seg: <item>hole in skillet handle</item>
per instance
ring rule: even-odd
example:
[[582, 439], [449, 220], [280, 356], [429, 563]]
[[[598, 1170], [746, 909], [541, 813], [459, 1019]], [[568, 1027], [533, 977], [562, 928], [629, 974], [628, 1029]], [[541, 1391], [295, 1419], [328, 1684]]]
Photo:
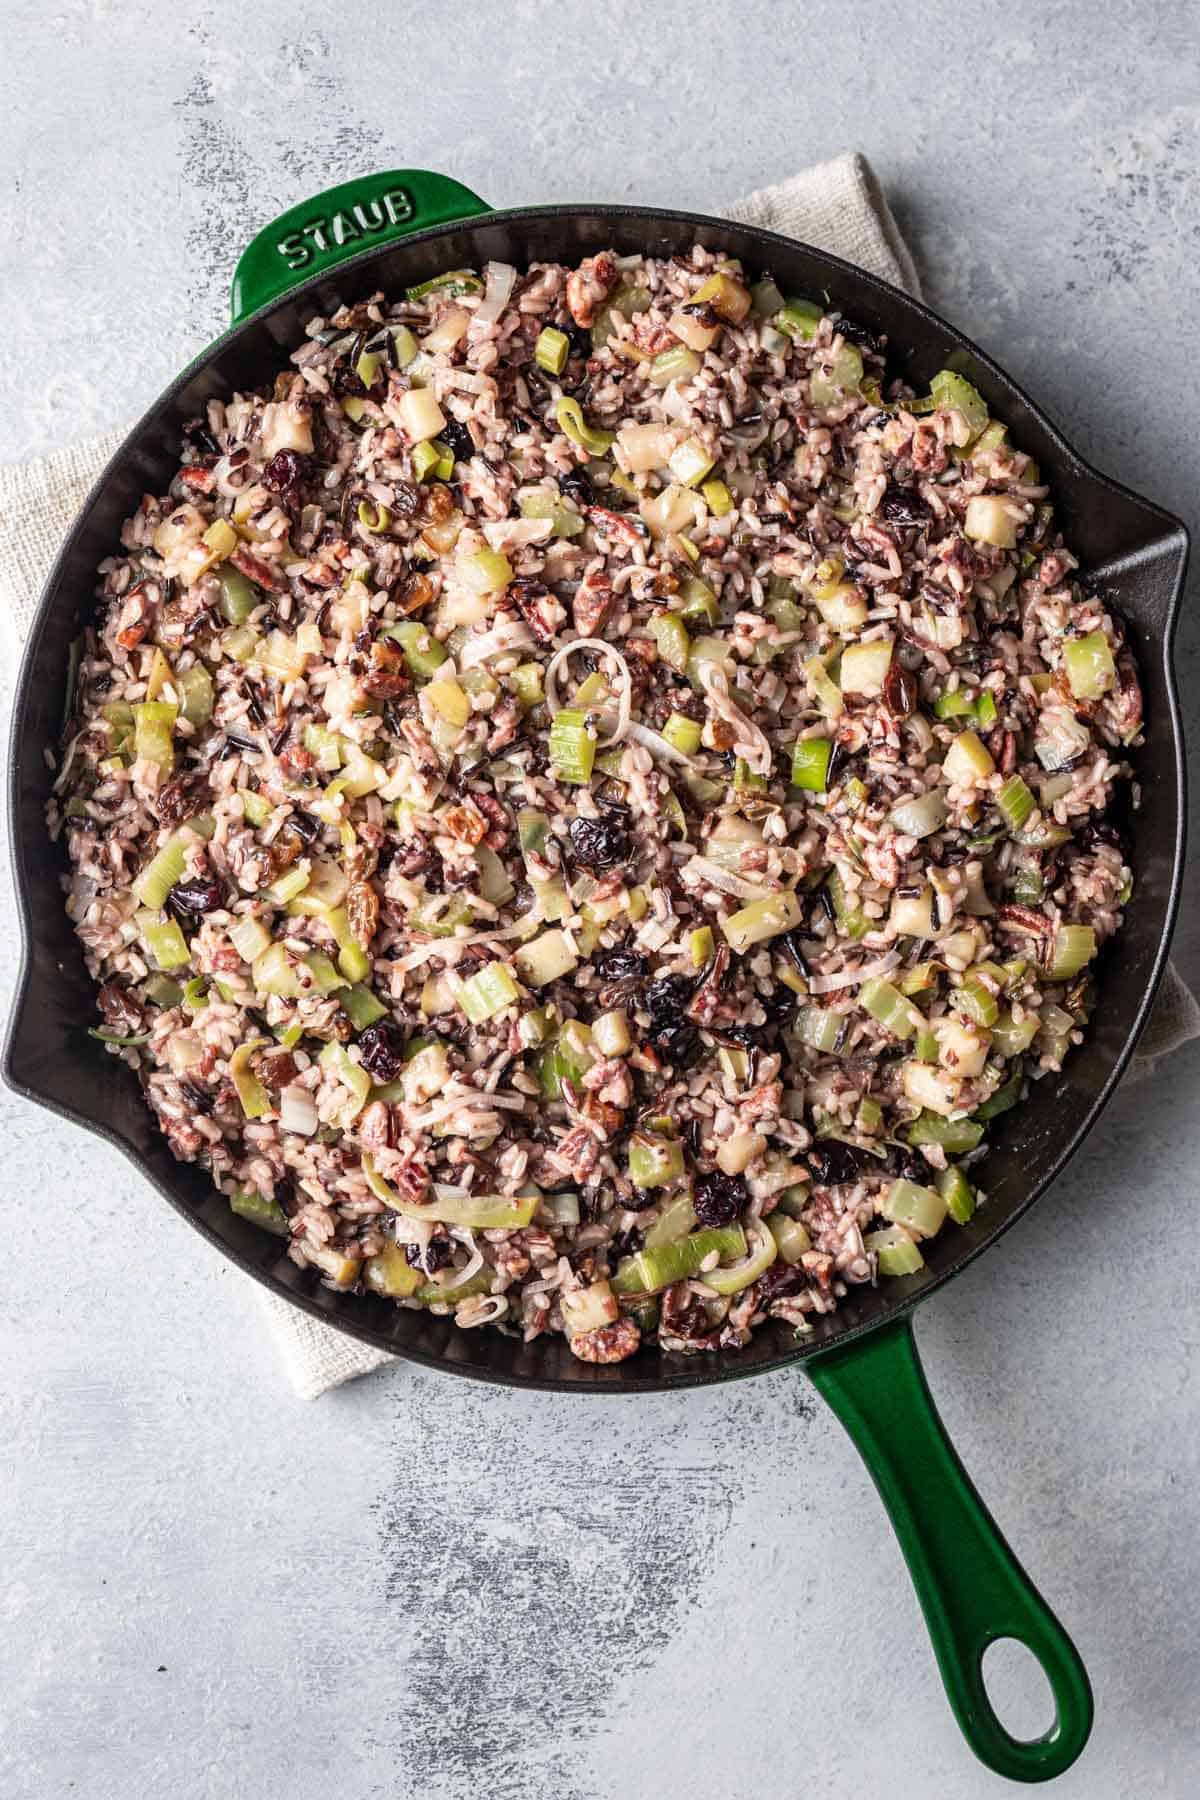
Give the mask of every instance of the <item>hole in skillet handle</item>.
[[[866, 1461], [894, 1528], [920, 1601], [948, 1699], [969, 1746], [987, 1767], [1012, 1781], [1039, 1782], [1055, 1778], [1073, 1764], [1085, 1746], [1094, 1716], [1089, 1677], [1071, 1640], [1018, 1563], [973, 1486], [939, 1418], [921, 1368], [908, 1317], [872, 1329], [849, 1344], [809, 1358], [805, 1370], [838, 1417]], [[1045, 1677], [1054, 1700], [1055, 1720], [1042, 1736], [1026, 1741], [1013, 1736], [1000, 1720], [987, 1692], [982, 1662], [990, 1646], [1007, 1638], [1029, 1650]]]
[[428, 170], [387, 171], [346, 182], [293, 206], [258, 233], [240, 257], [234, 273], [231, 295], [231, 323], [236, 324], [300, 283], [330, 271], [365, 250], [439, 225], [484, 214], [493, 209], [461, 183]]

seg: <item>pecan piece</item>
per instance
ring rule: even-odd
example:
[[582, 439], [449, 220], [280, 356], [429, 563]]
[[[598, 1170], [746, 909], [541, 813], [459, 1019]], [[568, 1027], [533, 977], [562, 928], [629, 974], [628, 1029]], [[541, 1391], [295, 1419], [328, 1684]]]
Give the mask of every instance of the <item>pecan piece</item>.
[[625, 1360], [636, 1352], [641, 1343], [641, 1334], [636, 1322], [629, 1318], [622, 1318], [613, 1324], [569, 1337], [568, 1342], [572, 1353], [582, 1361], [597, 1364], [611, 1364]]

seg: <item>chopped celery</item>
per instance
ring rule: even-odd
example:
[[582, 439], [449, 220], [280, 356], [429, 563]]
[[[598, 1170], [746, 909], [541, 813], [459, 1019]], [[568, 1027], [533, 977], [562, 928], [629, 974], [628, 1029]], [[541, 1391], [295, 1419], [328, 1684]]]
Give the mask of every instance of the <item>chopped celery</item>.
[[366, 1259], [363, 1268], [363, 1276], [367, 1286], [376, 1292], [395, 1299], [414, 1297], [425, 1284], [425, 1276], [408, 1261], [399, 1243], [387, 1242], [382, 1251]]
[[898, 1277], [918, 1273], [925, 1265], [921, 1251], [910, 1235], [902, 1227], [894, 1226], [864, 1235], [864, 1247], [876, 1255], [879, 1273], [887, 1277]]
[[273, 809], [266, 797], [253, 790], [241, 790], [241, 797], [244, 816], [247, 822], [257, 829], [266, 823]]
[[931, 380], [931, 393], [939, 409], [958, 411], [962, 415], [973, 440], [987, 426], [989, 414], [986, 404], [974, 386], [963, 377], [948, 369], [942, 369]]
[[521, 1196], [507, 1196], [495, 1193], [476, 1192], [435, 1185], [432, 1198], [418, 1203], [403, 1200], [376, 1171], [370, 1155], [364, 1152], [362, 1158], [363, 1172], [372, 1191], [395, 1211], [406, 1217], [475, 1229], [520, 1229], [530, 1224], [539, 1204], [537, 1192]]
[[570, 348], [570, 341], [565, 333], [552, 327], [546, 327], [541, 330], [535, 345], [534, 359], [538, 367], [550, 374], [557, 375], [561, 373], [568, 359]]
[[826, 660], [817, 655], [804, 662], [804, 672], [819, 707], [828, 718], [835, 719], [843, 712], [842, 688], [829, 676]]
[[530, 943], [514, 951], [514, 960], [526, 984], [531, 987], [540, 987], [572, 973], [577, 966], [579, 959], [564, 931], [555, 929], [542, 933]]
[[976, 1108], [973, 1117], [979, 1121], [986, 1122], [1000, 1115], [1016, 1106], [1020, 1099], [1023, 1080], [1023, 1071], [1019, 1063], [1014, 1074], [984, 1102]]
[[663, 736], [673, 747], [685, 755], [692, 755], [700, 748], [702, 728], [700, 723], [677, 712], [672, 712], [663, 728]]
[[798, 741], [794, 747], [792, 760], [791, 779], [792, 785], [803, 790], [821, 792], [827, 787], [829, 769], [833, 748], [832, 740], [824, 738], [811, 738]]
[[628, 1173], [633, 1185], [641, 1189], [651, 1189], [667, 1185], [681, 1178], [684, 1172], [683, 1145], [677, 1140], [646, 1132], [637, 1132], [630, 1138], [628, 1149]]
[[341, 741], [337, 734], [328, 728], [315, 724], [307, 724], [304, 730], [303, 741], [305, 750], [315, 757], [318, 768], [326, 772], [334, 772], [342, 766]]
[[250, 1059], [257, 1050], [266, 1047], [268, 1041], [260, 1038], [251, 1040], [240, 1045], [234, 1050], [229, 1060], [229, 1074], [245, 1116], [248, 1120], [265, 1117], [271, 1110], [270, 1095], [250, 1069]]
[[589, 730], [587, 716], [583, 711], [562, 708], [554, 718], [549, 735], [550, 759], [556, 775], [561, 780], [577, 784], [586, 784], [590, 781], [595, 760], [596, 740]]
[[455, 458], [442, 439], [424, 439], [415, 445], [412, 454], [413, 470], [416, 480], [421, 483], [431, 476], [445, 483], [452, 478]]
[[247, 577], [239, 570], [226, 563], [219, 566], [215, 572], [220, 589], [219, 610], [230, 626], [241, 626], [260, 603], [260, 597]]
[[679, 674], [686, 672], [691, 646], [688, 633], [680, 615], [668, 612], [660, 612], [649, 620], [649, 630], [658, 648], [660, 659]]
[[281, 1237], [289, 1237], [288, 1218], [274, 1198], [268, 1198], [254, 1190], [236, 1189], [228, 1198], [232, 1212], [271, 1234]]
[[741, 758], [735, 758], [733, 785], [735, 791], [740, 793], [765, 791], [769, 785], [767, 776], [751, 771], [745, 760]]
[[779, 1256], [787, 1265], [795, 1265], [811, 1248], [810, 1235], [802, 1223], [778, 1210], [771, 1214], [766, 1222], [777, 1248]]
[[248, 963], [253, 963], [271, 944], [271, 934], [260, 918], [252, 915], [240, 915], [229, 927], [228, 934], [231, 942], [241, 958]]
[[902, 1178], [893, 1182], [878, 1204], [880, 1212], [893, 1223], [906, 1227], [924, 1237], [935, 1236], [945, 1219], [947, 1208], [945, 1199], [935, 1190]]
[[814, 1007], [799, 1009], [795, 1018], [794, 1032], [801, 1042], [822, 1053], [831, 1054], [838, 1050], [845, 1028], [845, 1016], [833, 1010]]
[[1094, 929], [1089, 926], [1069, 924], [1059, 927], [1055, 937], [1050, 964], [1047, 970], [1047, 980], [1054, 982], [1070, 980], [1096, 955], [1098, 946]]
[[795, 341], [810, 342], [814, 339], [825, 311], [813, 302], [804, 299], [792, 298], [776, 313], [772, 321], [776, 329]]
[[212, 715], [214, 702], [214, 691], [211, 673], [202, 663], [195, 663], [175, 679], [181, 698], [181, 715], [188, 723], [197, 727], [207, 724]]
[[892, 662], [893, 642], [890, 638], [851, 643], [843, 653], [840, 674], [840, 685], [843, 693], [855, 693], [869, 697], [881, 694]]
[[720, 606], [714, 591], [705, 580], [690, 574], [681, 580], [679, 588], [679, 598], [682, 603], [682, 615], [685, 620], [710, 626], [718, 624], [720, 617]]
[[668, 467], [677, 480], [687, 487], [695, 487], [709, 475], [715, 464], [715, 459], [697, 438], [689, 437], [674, 450], [668, 460]]
[[431, 278], [406, 290], [406, 298], [411, 301], [420, 300], [435, 292], [440, 292], [450, 298], [473, 293], [482, 293], [484, 285], [479, 276], [469, 269], [453, 270]]
[[357, 508], [358, 523], [370, 534], [379, 534], [386, 531], [391, 522], [391, 516], [388, 508], [381, 504], [364, 500], [360, 502]]
[[993, 1026], [999, 1014], [999, 1005], [994, 994], [983, 981], [974, 976], [967, 976], [961, 985], [952, 990], [950, 998], [953, 1006], [976, 1024], [986, 1028]]
[[356, 1112], [365, 1105], [370, 1095], [372, 1083], [368, 1071], [353, 1059], [343, 1045], [335, 1041], [327, 1043], [319, 1058], [322, 1067], [348, 1089], [356, 1104]]
[[365, 985], [354, 984], [341, 993], [340, 1003], [356, 1031], [360, 1031], [387, 1015], [387, 1009]]
[[402, 426], [413, 443], [439, 438], [446, 428], [446, 417], [431, 388], [427, 387], [413, 387], [400, 395], [397, 408]]
[[400, 643], [409, 671], [417, 679], [429, 679], [447, 659], [446, 647], [424, 625], [415, 620], [407, 619], [387, 628], [385, 635]]
[[995, 723], [998, 716], [998, 711], [993, 693], [988, 689], [983, 689], [977, 697], [974, 708], [975, 716], [980, 725], [985, 729], [990, 729]]
[[516, 982], [505, 964], [495, 961], [486, 965], [459, 986], [457, 996], [461, 1009], [473, 1023], [482, 1024], [520, 999], [520, 993]]
[[701, 489], [702, 496], [714, 516], [719, 519], [726, 516], [734, 509], [734, 500], [729, 488], [723, 480], [711, 479], [703, 482]]
[[304, 859], [284, 871], [266, 890], [271, 899], [282, 906], [305, 891], [310, 882], [310, 864]]
[[421, 1305], [456, 1305], [465, 1299], [489, 1293], [495, 1271], [486, 1266], [464, 1279], [456, 1279], [453, 1271], [444, 1272], [449, 1279], [436, 1278], [418, 1289], [414, 1297]]
[[936, 718], [943, 721], [959, 717], [975, 716], [975, 702], [962, 687], [956, 689], [945, 691], [936, 698], [933, 709]]
[[311, 984], [301, 975], [301, 991], [310, 991], [310, 986], [323, 996], [347, 987], [347, 981], [323, 952], [312, 951], [303, 958], [303, 964], [311, 978]]
[[660, 1202], [661, 1209], [653, 1224], [646, 1229], [644, 1240], [645, 1249], [653, 1249], [678, 1241], [696, 1230], [698, 1224], [691, 1194], [684, 1191]]
[[858, 391], [864, 374], [864, 365], [861, 352], [856, 345], [843, 341], [842, 345], [830, 358], [827, 367], [815, 369], [810, 380], [810, 391], [813, 404], [823, 408], [839, 404], [846, 394]]
[[952, 1153], [961, 1154], [976, 1148], [983, 1135], [983, 1126], [967, 1118], [955, 1119], [924, 1111], [910, 1125], [907, 1132], [907, 1142], [915, 1147], [937, 1145]]
[[967, 1223], [975, 1211], [975, 1193], [961, 1170], [956, 1166], [951, 1166], [938, 1173], [936, 1185], [938, 1192], [944, 1201], [950, 1218], [960, 1225]]
[[134, 751], [137, 758], [156, 763], [165, 773], [172, 768], [174, 760], [173, 731], [178, 712], [176, 705], [158, 701], [147, 701], [133, 705], [134, 733]]
[[646, 378], [655, 387], [665, 387], [676, 381], [687, 381], [698, 372], [701, 366], [701, 357], [687, 345], [680, 344], [654, 356], [649, 365]]
[[426, 699], [435, 712], [454, 729], [461, 730], [470, 719], [472, 710], [470, 698], [457, 681], [449, 677], [439, 677], [429, 683], [426, 689]]
[[714, 958], [714, 939], [711, 927], [703, 926], [690, 932], [688, 940], [689, 954], [693, 967], [702, 968]]
[[1110, 643], [1103, 632], [1095, 631], [1084, 636], [1068, 637], [1063, 644], [1063, 661], [1072, 695], [1077, 699], [1094, 700], [1101, 698], [1113, 684], [1115, 677], [1115, 666]]
[[1018, 774], [1013, 774], [1000, 789], [996, 796], [996, 804], [1009, 829], [1015, 832], [1020, 830], [1036, 807], [1035, 797], [1023, 778]]
[[992, 1047], [1001, 1057], [1010, 1058], [1018, 1056], [1028, 1049], [1039, 1032], [1040, 1020], [1036, 1012], [1028, 1011], [1020, 1022], [1015, 1021], [1011, 1012], [1006, 1011], [999, 1016], [992, 1027]]
[[519, 504], [522, 517], [537, 519], [547, 519], [551, 521], [553, 535], [558, 538], [572, 539], [580, 535], [584, 529], [586, 521], [581, 514], [570, 507], [556, 494], [545, 488], [536, 488], [521, 495]]
[[420, 346], [416, 337], [409, 327], [402, 325], [392, 328], [391, 332], [397, 365], [401, 369], [405, 369], [419, 353]]
[[947, 751], [943, 764], [944, 773], [952, 784], [963, 786], [972, 785], [988, 777], [994, 770], [994, 759], [975, 731], [969, 729], [957, 734]]
[[687, 678], [695, 688], [703, 689], [702, 671], [708, 664], [718, 664], [726, 667], [728, 673], [732, 661], [732, 649], [727, 639], [718, 636], [702, 635], [692, 640], [686, 670]]
[[916, 1028], [916, 1010], [912, 1002], [886, 979], [874, 978], [862, 983], [858, 991], [860, 1004], [875, 1020], [897, 1037], [905, 1039], [911, 1036]]
[[526, 711], [530, 711], [544, 700], [541, 665], [534, 663], [524, 663], [515, 668], [507, 678], [511, 684], [521, 707]]
[[722, 921], [722, 930], [729, 944], [738, 954], [795, 928], [803, 917], [803, 908], [795, 893], [789, 889], [783, 889], [751, 903]]
[[841, 873], [835, 869], [830, 871], [825, 885], [834, 909], [835, 918], [840, 929], [855, 939], [863, 937], [871, 928], [871, 921], [857, 903], [851, 904]]
[[133, 895], [139, 905], [156, 911], [164, 906], [171, 888], [182, 878], [186, 863], [188, 840], [184, 834], [178, 833], [171, 837], [143, 869], [133, 884]]
[[190, 951], [179, 924], [175, 919], [163, 920], [157, 917], [154, 912], [148, 910], [135, 914], [135, 922], [145, 945], [159, 970], [168, 971], [185, 966], [190, 960]]
[[150, 977], [145, 984], [146, 997], [158, 1006], [167, 1009], [181, 1004], [185, 992], [179, 983], [162, 974]]
[[506, 588], [512, 581], [514, 572], [508, 557], [499, 552], [486, 548], [461, 558], [457, 566], [459, 574], [464, 583], [474, 594], [487, 595], [497, 593]]
[[594, 457], [604, 457], [615, 440], [615, 433], [589, 427], [585, 421], [579, 402], [568, 396], [563, 396], [555, 404], [555, 419], [560, 429], [571, 441]]
[[628, 1294], [658, 1291], [681, 1279], [698, 1274], [701, 1264], [713, 1253], [725, 1260], [743, 1257], [746, 1252], [745, 1235], [740, 1225], [703, 1229], [670, 1243], [644, 1249], [621, 1264], [611, 1284], [617, 1293]]

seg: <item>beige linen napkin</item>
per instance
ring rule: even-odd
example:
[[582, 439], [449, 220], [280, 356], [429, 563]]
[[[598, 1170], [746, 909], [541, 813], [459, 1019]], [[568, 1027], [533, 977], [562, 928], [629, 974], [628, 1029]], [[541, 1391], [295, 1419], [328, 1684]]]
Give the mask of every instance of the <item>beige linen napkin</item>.
[[[730, 218], [817, 245], [919, 295], [917, 271], [873, 172], [863, 156], [848, 153], [753, 194], [723, 210]], [[22, 466], [0, 466], [0, 611], [9, 622], [10, 642], [27, 634], [48, 569], [70, 524], [102, 468], [126, 435], [119, 430]], [[320, 1322], [288, 1303], [264, 1294], [268, 1320], [294, 1388], [301, 1397], [311, 1398], [395, 1359]], [[1200, 1007], [1173, 969], [1169, 969], [1133, 1068], [1134, 1077], [1148, 1069], [1156, 1059], [1200, 1034]]]

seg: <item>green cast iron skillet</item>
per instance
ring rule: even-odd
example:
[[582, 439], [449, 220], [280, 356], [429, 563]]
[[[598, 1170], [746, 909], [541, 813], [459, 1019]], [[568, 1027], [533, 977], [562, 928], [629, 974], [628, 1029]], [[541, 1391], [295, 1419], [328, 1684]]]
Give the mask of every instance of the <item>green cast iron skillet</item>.
[[[678, 1390], [800, 1363], [863, 1453], [899, 1536], [922, 1605], [947, 1693], [969, 1745], [991, 1769], [1014, 1780], [1044, 1781], [1067, 1769], [1085, 1746], [1093, 1714], [1088, 1679], [1075, 1648], [990, 1519], [942, 1427], [917, 1360], [911, 1310], [999, 1237], [1045, 1190], [1081, 1142], [1113, 1091], [1145, 1021], [1166, 957], [1183, 862], [1184, 762], [1170, 654], [1187, 554], [1187, 534], [1175, 518], [1090, 470], [1031, 401], [978, 349], [912, 298], [838, 259], [770, 233], [680, 212], [612, 206], [531, 208], [495, 213], [460, 184], [422, 171], [398, 171], [342, 185], [291, 211], [256, 237], [235, 271], [232, 328], [182, 372], [134, 429], [97, 483], [53, 568], [24, 658], [12, 729], [8, 798], [25, 959], [5, 1050], [4, 1074], [12, 1088], [118, 1146], [199, 1232], [266, 1287], [336, 1327], [424, 1366], [515, 1386], [587, 1394]], [[199, 1169], [173, 1160], [129, 1071], [87, 1036], [95, 997], [61, 904], [62, 853], [48, 842], [42, 820], [50, 782], [42, 751], [58, 732], [70, 643], [91, 609], [95, 569], [144, 491], [164, 492], [176, 468], [180, 425], [213, 398], [270, 380], [316, 311], [414, 283], [452, 266], [576, 259], [601, 247], [667, 256], [698, 242], [736, 254], [755, 273], [770, 269], [785, 292], [820, 296], [890, 342], [890, 364], [923, 391], [933, 371], [948, 365], [966, 374], [1047, 474], [1066, 536], [1127, 620], [1144, 677], [1147, 722], [1133, 860], [1137, 883], [1119, 953], [1101, 963], [1102, 999], [1086, 1044], [998, 1125], [988, 1167], [989, 1201], [968, 1224], [933, 1241], [921, 1274], [852, 1293], [801, 1342], [779, 1322], [764, 1327], [745, 1350], [687, 1359], [649, 1350], [616, 1367], [582, 1365], [558, 1338], [525, 1344], [494, 1332], [458, 1333], [450, 1321], [400, 1309], [372, 1294], [334, 1294], [281, 1255], [278, 1243], [233, 1214]], [[980, 1662], [989, 1643], [1008, 1636], [1028, 1646], [1044, 1670], [1057, 1703], [1053, 1727], [1035, 1741], [1016, 1741], [999, 1722], [985, 1691]]]

